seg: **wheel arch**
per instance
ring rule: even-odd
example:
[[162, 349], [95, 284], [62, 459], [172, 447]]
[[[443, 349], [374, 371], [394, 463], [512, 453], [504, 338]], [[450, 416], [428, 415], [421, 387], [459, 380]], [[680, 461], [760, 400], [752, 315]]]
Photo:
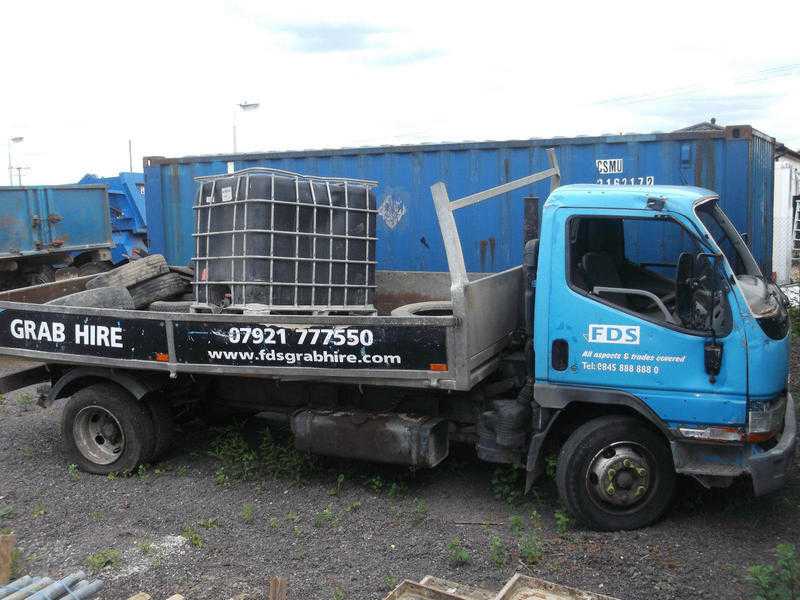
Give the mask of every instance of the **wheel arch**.
[[526, 466], [528, 473], [525, 490], [529, 490], [533, 483], [544, 471], [544, 452], [554, 446], [560, 447], [571, 432], [583, 424], [595, 418], [611, 414], [624, 415], [635, 417], [662, 435], [667, 446], [674, 437], [671, 431], [652, 409], [642, 399], [623, 391], [598, 388], [583, 388], [546, 384], [536, 384], [534, 395], [535, 401], [540, 407], [550, 410], [554, 413], [543, 430], [533, 435], [529, 445]]
[[54, 383], [43, 403], [45, 407], [52, 405], [57, 399], [70, 396], [80, 389], [95, 383], [106, 382], [115, 383], [127, 391], [137, 400], [141, 400], [150, 394], [163, 388], [164, 384], [160, 377], [101, 368], [89, 367], [79, 367], [66, 372]]

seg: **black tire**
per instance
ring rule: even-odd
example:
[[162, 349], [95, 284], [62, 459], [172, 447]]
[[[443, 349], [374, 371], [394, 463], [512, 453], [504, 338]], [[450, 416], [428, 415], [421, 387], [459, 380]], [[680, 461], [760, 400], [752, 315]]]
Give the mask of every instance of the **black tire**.
[[562, 448], [558, 459], [556, 481], [561, 499], [568, 511], [579, 521], [593, 529], [609, 531], [637, 529], [648, 525], [659, 519], [667, 509], [673, 496], [676, 478], [670, 450], [663, 436], [638, 419], [626, 416], [607, 416], [594, 419], [582, 425], [572, 433]]
[[146, 399], [146, 404], [149, 410], [153, 425], [154, 430], [155, 442], [152, 456], [148, 458], [149, 463], [159, 460], [169, 449], [172, 442], [174, 430], [174, 423], [172, 410], [167, 400], [160, 397]]
[[129, 291], [123, 287], [104, 287], [84, 291], [57, 298], [46, 303], [51, 305], [85, 307], [129, 309], [134, 309], [135, 307], [133, 299]]
[[81, 265], [78, 269], [80, 276], [93, 275], [108, 272], [113, 268], [113, 264], [109, 261], [94, 261]]
[[167, 299], [183, 293], [186, 289], [187, 285], [180, 275], [173, 273], [168, 273], [134, 285], [129, 288], [134, 304], [136, 308], [143, 308], [154, 302]]
[[86, 285], [87, 289], [94, 289], [100, 287], [129, 287], [170, 272], [163, 255], [156, 254], [125, 264], [104, 273], [99, 274], [90, 280]]
[[100, 474], [132, 472], [138, 465], [147, 462], [154, 451], [155, 441], [153, 420], [148, 409], [122, 388], [112, 383], [102, 382], [78, 390], [67, 402], [62, 413], [61, 421], [62, 437], [67, 460], [86, 472]]
[[148, 307], [148, 311], [183, 313], [190, 313], [193, 301], [177, 300], [179, 301], [158, 301], [151, 303]]

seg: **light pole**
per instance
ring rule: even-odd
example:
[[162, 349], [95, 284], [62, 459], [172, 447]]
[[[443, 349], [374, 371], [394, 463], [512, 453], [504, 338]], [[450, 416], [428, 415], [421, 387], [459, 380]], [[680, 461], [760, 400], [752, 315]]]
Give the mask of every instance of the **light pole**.
[[[237, 105], [240, 110], [245, 112], [248, 111], [253, 111], [259, 108], [260, 104], [261, 103], [255, 102], [250, 103], [245, 100]], [[234, 108], [233, 123], [233, 154], [237, 153], [237, 119], [238, 111]]]
[[13, 186], [13, 176], [12, 153], [12, 144], [20, 143], [25, 139], [20, 136], [15, 136], [8, 138], [8, 165], [9, 181], [9, 185]]

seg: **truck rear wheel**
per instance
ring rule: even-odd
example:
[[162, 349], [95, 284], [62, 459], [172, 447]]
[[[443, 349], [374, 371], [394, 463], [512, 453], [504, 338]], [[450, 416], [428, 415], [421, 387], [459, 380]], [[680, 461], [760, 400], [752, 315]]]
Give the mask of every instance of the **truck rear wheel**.
[[84, 471], [99, 474], [132, 472], [138, 464], [146, 462], [153, 453], [155, 446], [154, 428], [149, 409], [117, 385], [110, 383], [96, 383], [77, 391], [67, 402], [63, 410], [61, 424], [64, 447], [68, 460]]
[[675, 476], [671, 453], [663, 438], [636, 418], [624, 416], [608, 416], [591, 420], [574, 431], [562, 448], [558, 461], [556, 479], [560, 496], [569, 512], [577, 519], [592, 528], [599, 530], [628, 530], [647, 526], [661, 517], [670, 503], [675, 488]]

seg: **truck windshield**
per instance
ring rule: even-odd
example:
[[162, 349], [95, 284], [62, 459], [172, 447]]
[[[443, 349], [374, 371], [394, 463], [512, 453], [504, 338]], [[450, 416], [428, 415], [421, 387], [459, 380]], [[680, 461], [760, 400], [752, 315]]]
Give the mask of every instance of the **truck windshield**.
[[785, 308], [780, 300], [777, 288], [766, 281], [761, 271], [739, 233], [717, 203], [717, 198], [700, 204], [696, 209], [698, 216], [721, 250], [734, 273], [735, 277], [751, 311], [767, 334], [774, 339], [782, 339], [788, 330], [788, 321]]
[[738, 278], [742, 276], [749, 276], [757, 278], [763, 278], [762, 274], [741, 236], [720, 207], [716, 199], [705, 202], [697, 207], [696, 211], [698, 216], [721, 250], [734, 273]]

